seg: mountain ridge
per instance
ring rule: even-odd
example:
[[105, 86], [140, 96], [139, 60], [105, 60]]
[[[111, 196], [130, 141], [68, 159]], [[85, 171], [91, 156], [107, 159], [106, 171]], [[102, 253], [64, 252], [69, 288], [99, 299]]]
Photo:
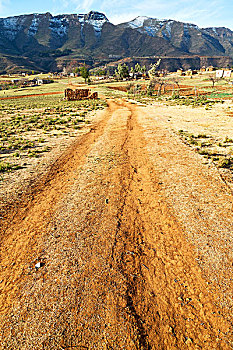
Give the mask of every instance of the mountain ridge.
[[[214, 27], [200, 28], [194, 24], [168, 19], [159, 19], [140, 15], [131, 21], [115, 25], [110, 22], [104, 13], [94, 11], [84, 14], [63, 14], [54, 16], [48, 12], [42, 14], [38, 13], [0, 18], [0, 71], [7, 71], [15, 67], [29, 69], [34, 68], [42, 71], [59, 69], [68, 61], [81, 59], [106, 60], [112, 56], [122, 57], [143, 56], [167, 56], [179, 57], [184, 55], [193, 56], [228, 56], [233, 57], [233, 30], [223, 27]], [[13, 62], [19, 61], [21, 56], [23, 63], [21, 67]], [[5, 60], [9, 61], [8, 67]]]

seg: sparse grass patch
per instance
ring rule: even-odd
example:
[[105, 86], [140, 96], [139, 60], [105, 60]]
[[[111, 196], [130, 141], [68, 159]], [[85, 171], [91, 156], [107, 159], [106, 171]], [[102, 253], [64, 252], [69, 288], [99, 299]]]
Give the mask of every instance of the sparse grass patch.
[[0, 164], [0, 173], [8, 172], [14, 170], [20, 169], [21, 167], [19, 165], [15, 164], [9, 164], [11, 163], [1, 161]]
[[62, 138], [66, 135], [74, 137], [78, 130], [90, 123], [88, 117], [92, 111], [105, 108], [107, 105], [105, 101], [101, 100], [65, 101], [58, 95], [50, 95], [48, 96], [36, 96], [13, 100], [4, 100], [0, 101], [0, 152], [2, 156], [2, 168], [1, 172], [12, 171], [16, 169], [8, 160], [15, 158], [21, 163], [27, 158], [37, 158], [42, 156], [46, 152], [50, 151], [51, 147], [43, 145], [53, 137]]
[[218, 160], [217, 167], [220, 168], [225, 168], [232, 169], [233, 171], [233, 159], [232, 157], [226, 158], [228, 157], [220, 157]]
[[218, 102], [219, 101], [208, 99], [206, 96], [194, 97], [176, 96], [174, 97], [167, 98], [167, 101], [169, 101], [174, 105], [181, 105], [195, 107], [204, 107], [207, 109], [211, 109], [214, 104]]
[[[229, 156], [229, 152], [224, 154], [223, 151], [219, 151], [219, 148], [222, 147], [226, 148], [230, 146], [233, 140], [227, 137], [221, 142], [214, 138], [205, 134], [199, 134], [196, 136], [187, 132], [188, 131], [180, 130], [178, 132], [179, 135], [185, 143], [192, 147], [198, 146], [194, 148], [196, 152], [208, 159], [212, 160], [215, 165], [219, 168], [225, 168], [233, 170], [233, 157]], [[208, 138], [208, 142], [204, 141]], [[201, 141], [196, 142], [200, 139]]]
[[227, 143], [233, 143], [233, 139], [232, 139], [227, 136], [226, 136], [224, 141], [222, 142]]

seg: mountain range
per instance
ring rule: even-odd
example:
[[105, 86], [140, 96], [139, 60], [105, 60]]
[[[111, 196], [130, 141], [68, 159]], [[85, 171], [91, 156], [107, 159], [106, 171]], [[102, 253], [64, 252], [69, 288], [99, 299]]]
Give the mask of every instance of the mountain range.
[[233, 57], [233, 31], [224, 27], [200, 28], [193, 24], [170, 20], [163, 20], [140, 16], [131, 21], [115, 25], [109, 22], [105, 14], [93, 11], [86, 14], [67, 14], [54, 16], [49, 13], [24, 15], [5, 18], [0, 18], [0, 72], [7, 72], [32, 69], [41, 71], [58, 70], [72, 60], [91, 62], [92, 65], [128, 57], [142, 57], [161, 56], [165, 57], [226, 56]]

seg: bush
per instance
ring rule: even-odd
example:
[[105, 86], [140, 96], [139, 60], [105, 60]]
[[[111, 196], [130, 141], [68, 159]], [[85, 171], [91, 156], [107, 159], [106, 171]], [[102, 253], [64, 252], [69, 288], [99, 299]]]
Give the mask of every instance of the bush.
[[233, 158], [227, 158], [221, 157], [218, 162], [217, 166], [219, 167], [217, 168], [232, 168], [233, 166]]
[[8, 163], [0, 162], [0, 173], [8, 172], [9, 171], [19, 169], [20, 167], [19, 165], [13, 164]]

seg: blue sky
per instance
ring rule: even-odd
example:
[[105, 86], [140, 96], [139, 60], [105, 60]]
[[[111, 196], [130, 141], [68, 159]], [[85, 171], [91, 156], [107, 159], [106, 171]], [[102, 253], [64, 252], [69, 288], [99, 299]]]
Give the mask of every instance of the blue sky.
[[233, 21], [232, 17], [233, 9], [233, 1], [221, 0], [197, 0], [195, 1], [187, 0], [114, 0], [38, 0], [0, 0], [0, 17], [4, 17], [29, 13], [38, 13], [51, 12], [52, 14], [73, 13], [86, 13], [91, 10], [104, 12], [110, 21], [115, 24], [130, 20], [140, 15], [163, 19], [174, 19], [186, 22], [194, 23], [202, 27], [215, 26], [224, 26], [233, 29]]

